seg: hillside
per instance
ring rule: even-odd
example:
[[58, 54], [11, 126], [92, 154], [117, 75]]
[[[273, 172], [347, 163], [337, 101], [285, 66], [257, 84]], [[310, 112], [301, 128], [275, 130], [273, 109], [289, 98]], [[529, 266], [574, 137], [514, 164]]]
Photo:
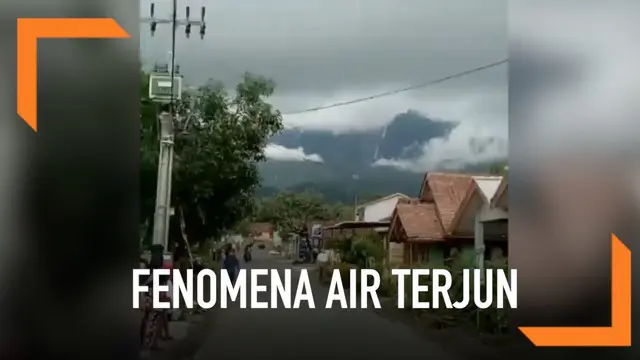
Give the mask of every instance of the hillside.
[[[365, 131], [337, 134], [327, 131], [304, 131], [292, 129], [286, 130], [271, 140], [276, 144], [290, 148], [304, 148], [306, 153], [321, 155], [323, 163], [269, 160], [259, 166], [264, 184], [258, 195], [268, 195], [283, 189], [294, 191], [318, 191], [333, 201], [352, 202], [355, 197], [368, 197], [396, 192], [401, 192], [414, 197], [419, 190], [423, 173], [404, 171], [389, 167], [374, 167], [370, 165], [379, 158], [412, 159], [420, 155], [420, 145], [432, 139], [446, 137], [457, 125], [457, 123], [433, 120], [413, 110], [395, 116], [388, 126]], [[491, 164], [476, 164], [467, 169], [476, 172], [487, 172]], [[470, 142], [470, 146], [481, 149], [477, 142]]]
[[[286, 176], [276, 175], [270, 179], [283, 179], [276, 181], [269, 181], [263, 180], [263, 187], [260, 191], [260, 195], [268, 195], [283, 189], [297, 192], [308, 191], [320, 192], [330, 201], [351, 202], [355, 196], [368, 198], [377, 195], [384, 195], [394, 192], [400, 192], [410, 195], [417, 195], [422, 178], [424, 174], [400, 171], [389, 168], [375, 168], [356, 179], [347, 174], [332, 173], [326, 165], [317, 165], [313, 167], [305, 163], [292, 163], [278, 162], [277, 164], [267, 163], [263, 168], [263, 173], [278, 170], [292, 174], [300, 174], [300, 176], [290, 175]], [[307, 170], [312, 169], [318, 173], [322, 173], [319, 177], [314, 177]]]
[[320, 155], [328, 167], [339, 173], [348, 172], [352, 174], [368, 171], [372, 162], [379, 158], [411, 158], [417, 156], [416, 149], [417, 145], [425, 143], [431, 139], [445, 137], [458, 124], [451, 122], [436, 121], [428, 118], [413, 110], [396, 115], [388, 126], [365, 131], [336, 134], [329, 131], [305, 131], [290, 129], [284, 131], [272, 140], [276, 144], [291, 148], [304, 148], [307, 153]]

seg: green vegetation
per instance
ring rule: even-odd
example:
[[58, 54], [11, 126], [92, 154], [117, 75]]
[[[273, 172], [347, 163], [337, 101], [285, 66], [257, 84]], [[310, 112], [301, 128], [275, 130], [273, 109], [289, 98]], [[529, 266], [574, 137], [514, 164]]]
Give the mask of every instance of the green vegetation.
[[507, 175], [508, 173], [508, 164], [507, 160], [502, 162], [498, 162], [494, 163], [491, 165], [489, 170], [491, 174], [496, 175]]
[[357, 266], [362, 268], [377, 264], [381, 264], [384, 257], [383, 246], [383, 241], [382, 237], [374, 233], [364, 234], [354, 236], [348, 236], [332, 239], [327, 242], [327, 247], [332, 249], [340, 254], [342, 262]]
[[282, 237], [286, 239], [289, 234], [300, 234], [306, 231], [311, 222], [318, 221], [337, 221], [345, 219], [349, 219], [353, 217], [353, 208], [339, 203], [328, 203], [321, 194], [309, 192], [297, 193], [283, 191], [278, 193], [274, 196], [261, 198], [257, 200], [252, 219], [256, 222], [268, 222], [274, 225]]
[[[254, 193], [261, 183], [257, 165], [265, 160], [264, 149], [269, 139], [282, 129], [282, 116], [265, 100], [274, 92], [274, 83], [262, 77], [247, 74], [237, 87], [233, 96], [216, 84], [209, 84], [197, 90], [185, 93], [182, 100], [177, 103], [178, 118], [176, 122], [175, 151], [171, 204], [178, 210], [171, 220], [170, 235], [172, 242], [181, 243], [180, 220], [184, 218], [185, 230], [189, 242], [201, 243], [237, 225], [239, 221], [248, 217], [253, 207]], [[142, 73], [140, 98], [141, 104], [141, 223], [152, 224], [153, 218], [157, 171], [158, 147], [158, 105], [148, 100], [147, 89], [148, 83], [147, 74]], [[151, 226], [147, 226], [145, 240], [149, 240]]]
[[[411, 279], [407, 277], [404, 285], [405, 293], [405, 303], [408, 307], [408, 310], [413, 312], [419, 317], [425, 320], [428, 325], [435, 328], [443, 328], [457, 326], [466, 326], [471, 325], [475, 326], [478, 332], [485, 334], [502, 334], [506, 333], [508, 325], [508, 312], [504, 309], [498, 309], [495, 305], [495, 301], [492, 306], [486, 309], [478, 309], [471, 300], [468, 307], [462, 310], [441, 308], [435, 309], [411, 309], [412, 298], [413, 294]], [[452, 273], [452, 287], [449, 292], [452, 303], [461, 300], [463, 296], [463, 284], [462, 269], [475, 267], [473, 265], [460, 263], [456, 264], [450, 263], [446, 265], [437, 266], [429, 263], [414, 265], [410, 268], [439, 269], [446, 269]], [[424, 293], [419, 295], [421, 296], [421, 301], [431, 301], [432, 293]], [[432, 280], [430, 276], [425, 276], [421, 285], [431, 285]], [[497, 268], [496, 264], [486, 261], [485, 268]], [[391, 278], [392, 284], [391, 288], [397, 289], [397, 284], [392, 282], [397, 278]], [[472, 289], [474, 285], [473, 280], [469, 287]], [[506, 264], [499, 266], [507, 268]], [[482, 291], [485, 291], [483, 284]]]
[[[417, 196], [425, 173], [404, 171], [388, 167], [370, 167], [360, 171], [358, 180], [353, 178], [353, 168], [351, 172], [346, 170], [336, 171], [327, 164], [321, 164], [309, 162], [279, 162], [270, 160], [259, 165], [260, 173], [263, 179], [262, 185], [257, 191], [257, 195], [261, 197], [268, 197], [273, 196], [282, 191], [298, 193], [311, 192], [321, 194], [328, 202], [339, 202], [352, 205], [357, 197], [359, 203], [398, 192], [411, 196]], [[459, 171], [469, 173], [502, 175], [506, 174], [507, 161], [497, 161], [470, 165]]]
[[[397, 277], [388, 276], [383, 263], [384, 253], [381, 238], [375, 234], [363, 234], [349, 237], [342, 237], [331, 239], [326, 243], [328, 247], [340, 254], [340, 262], [333, 264], [326, 264], [320, 271], [321, 279], [325, 284], [329, 283], [334, 269], [339, 269], [345, 286], [349, 283], [351, 269], [371, 268], [376, 269], [382, 276], [382, 281], [378, 292], [378, 296], [397, 298]], [[506, 334], [508, 327], [508, 309], [499, 309], [494, 305], [486, 309], [479, 309], [475, 307], [472, 300], [466, 309], [462, 310], [441, 308], [435, 309], [415, 309], [411, 308], [413, 292], [413, 285], [410, 277], [406, 277], [404, 286], [406, 311], [410, 311], [430, 328], [439, 329], [459, 326], [466, 327], [475, 327], [480, 334]], [[462, 269], [467, 268], [473, 268], [474, 264], [463, 263], [452, 259], [444, 265], [437, 265], [429, 263], [415, 264], [410, 268], [437, 269], [446, 269], [453, 274], [452, 287], [449, 293], [453, 302], [461, 300], [463, 296]], [[508, 264], [499, 264], [486, 261], [485, 268], [507, 268]], [[427, 285], [431, 288], [432, 279], [426, 275], [422, 280], [421, 285]], [[420, 294], [422, 301], [431, 301], [432, 293], [424, 293]], [[356, 279], [357, 284], [360, 280], [359, 274]]]

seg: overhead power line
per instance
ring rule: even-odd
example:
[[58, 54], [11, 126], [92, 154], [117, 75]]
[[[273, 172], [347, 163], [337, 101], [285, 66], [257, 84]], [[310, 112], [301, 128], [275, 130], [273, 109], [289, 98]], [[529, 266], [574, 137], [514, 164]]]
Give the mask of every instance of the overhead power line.
[[365, 97], [339, 102], [327, 105], [310, 108], [303, 110], [291, 112], [283, 113], [283, 115], [294, 115], [324, 110], [332, 108], [341, 107], [372, 100], [401, 93], [426, 87], [464, 76], [508, 63], [508, 59], [503, 60], [485, 65], [461, 72], [444, 77], [433, 80], [420, 84], [397, 89]]

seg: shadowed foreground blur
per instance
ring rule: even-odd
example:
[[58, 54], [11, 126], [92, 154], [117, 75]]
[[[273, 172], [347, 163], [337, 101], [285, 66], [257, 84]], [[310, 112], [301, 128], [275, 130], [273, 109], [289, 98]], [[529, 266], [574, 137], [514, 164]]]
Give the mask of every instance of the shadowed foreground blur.
[[519, 325], [586, 325], [607, 326], [610, 322], [611, 233], [615, 233], [633, 252], [637, 253], [640, 230], [637, 219], [639, 214], [638, 182], [640, 145], [636, 123], [638, 111], [640, 49], [637, 42], [639, 8], [636, 3], [623, 1], [614, 3], [556, 2], [519, 2], [510, 7], [510, 131], [511, 239], [510, 264], [519, 270], [519, 306], [514, 322]]
[[[137, 356], [135, 326], [130, 307], [130, 269], [136, 264], [137, 206], [137, 159], [129, 154], [137, 153], [138, 83], [137, 2], [119, 1], [102, 4], [70, 1], [11, 1], [0, 4], [0, 35], [4, 50], [0, 56], [2, 121], [0, 161], [0, 192], [2, 281], [0, 350], [5, 358], [39, 355], [94, 358], [103, 356], [107, 358]], [[106, 17], [116, 18], [134, 37], [128, 40], [45, 40], [39, 42], [39, 133], [34, 133], [16, 114], [15, 109], [15, 19], [19, 17]]]

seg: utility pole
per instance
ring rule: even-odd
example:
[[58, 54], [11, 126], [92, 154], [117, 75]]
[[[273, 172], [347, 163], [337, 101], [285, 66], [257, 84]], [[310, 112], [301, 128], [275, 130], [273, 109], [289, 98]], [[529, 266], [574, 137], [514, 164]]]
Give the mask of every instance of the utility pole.
[[166, 242], [168, 233], [167, 224], [167, 220], [170, 215], [170, 199], [171, 169], [173, 153], [173, 118], [169, 112], [162, 112], [160, 116], [160, 152], [159, 157], [155, 216], [154, 214], [153, 245], [162, 245], [165, 250], [167, 246]]
[[190, 20], [190, 7], [186, 5], [186, 19], [177, 19], [177, 0], [172, 0], [172, 9], [170, 18], [155, 18], [155, 3], [150, 3], [150, 17], [141, 21], [150, 23], [151, 36], [154, 35], [158, 24], [172, 24], [171, 48], [169, 64], [163, 66], [156, 64], [149, 80], [149, 98], [156, 102], [163, 104], [168, 104], [168, 111], [162, 110], [159, 116], [159, 133], [160, 145], [155, 213], [154, 216], [153, 245], [162, 245], [164, 251], [168, 251], [168, 241], [170, 217], [172, 213], [171, 208], [171, 194], [174, 151], [174, 121], [180, 120], [176, 112], [175, 101], [181, 99], [183, 79], [179, 72], [179, 68], [175, 63], [176, 51], [176, 32], [178, 27], [184, 26], [186, 37], [189, 38], [193, 26], [198, 26], [201, 39], [203, 39], [206, 31], [205, 18], [205, 7], [201, 7], [201, 21]]

